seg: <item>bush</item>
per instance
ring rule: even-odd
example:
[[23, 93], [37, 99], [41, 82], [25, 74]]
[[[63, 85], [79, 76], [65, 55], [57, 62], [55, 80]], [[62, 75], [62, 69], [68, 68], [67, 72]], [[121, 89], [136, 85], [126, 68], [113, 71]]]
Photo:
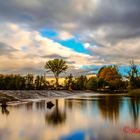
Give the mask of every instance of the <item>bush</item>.
[[89, 90], [97, 90], [98, 86], [98, 82], [97, 78], [93, 77], [91, 77], [88, 81], [86, 85], [86, 88]]

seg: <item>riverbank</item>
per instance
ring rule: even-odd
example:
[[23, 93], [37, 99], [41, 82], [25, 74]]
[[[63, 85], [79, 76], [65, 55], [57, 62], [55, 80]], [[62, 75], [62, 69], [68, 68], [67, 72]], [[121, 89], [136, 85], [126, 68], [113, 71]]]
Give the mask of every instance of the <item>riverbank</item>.
[[4, 102], [21, 102], [35, 100], [37, 99], [38, 100], [50, 99], [59, 98], [64, 98], [72, 96], [81, 95], [81, 96], [87, 94], [91, 94], [97, 96], [95, 95], [100, 96], [118, 96], [116, 95], [121, 96], [131, 96], [140, 97], [140, 94], [137, 93], [140, 93], [140, 89], [138, 90], [132, 90], [131, 92], [127, 93], [112, 93], [114, 94], [101, 92], [87, 91], [72, 91], [72, 92], [65, 90], [0, 90], [0, 104], [2, 104]]
[[[90, 94], [107, 95], [112, 95], [114, 94], [100, 93], [92, 91], [72, 91], [72, 92], [65, 90], [0, 90], [0, 105], [3, 102], [8, 102], [17, 101], [21, 102], [26, 100], [43, 99], [59, 98], [63, 98], [71, 96], [79, 95]], [[125, 95], [123, 94], [117, 94], [120, 95]]]
[[127, 93], [129, 93], [129, 96], [138, 97], [140, 97], [140, 89], [135, 89], [131, 90]]
[[27, 100], [40, 99], [51, 98], [66, 97], [71, 95], [75, 93], [73, 93], [68, 91], [61, 91], [45, 90], [0, 90], [0, 105], [3, 102], [19, 101], [22, 101], [20, 102]]

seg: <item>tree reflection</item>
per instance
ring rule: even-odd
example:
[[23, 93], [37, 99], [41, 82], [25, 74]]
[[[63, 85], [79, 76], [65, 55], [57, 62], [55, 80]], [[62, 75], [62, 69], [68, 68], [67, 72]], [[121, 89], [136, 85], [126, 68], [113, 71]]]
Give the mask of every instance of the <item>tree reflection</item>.
[[105, 119], [108, 119], [113, 122], [117, 122], [119, 115], [120, 107], [121, 103], [120, 105], [120, 100], [121, 98], [120, 97], [112, 96], [106, 96], [104, 97], [99, 99], [98, 102], [98, 106], [100, 111], [102, 115]]
[[[67, 99], [65, 100], [66, 108], [70, 109], [70, 110], [78, 108], [84, 109], [85, 108], [89, 105], [88, 104], [94, 101], [94, 99], [90, 98], [92, 99], [86, 98], [88, 99], [84, 98], [86, 99], [78, 98], [80, 99]], [[88, 96], [87, 95], [87, 97], [88, 97]]]
[[137, 127], [139, 118], [139, 113], [140, 109], [139, 104], [140, 106], [140, 100], [136, 98], [131, 98], [130, 101], [129, 106], [130, 104], [130, 112], [133, 119], [134, 127]]
[[55, 126], [63, 123], [66, 119], [66, 109], [65, 107], [64, 112], [60, 111], [58, 104], [58, 100], [56, 99], [55, 107], [52, 113], [50, 114], [47, 113], [45, 116], [46, 123], [47, 121], [50, 125], [51, 124]]
[[26, 104], [26, 109], [29, 111], [33, 109], [33, 102], [30, 102]]
[[66, 105], [65, 103], [67, 109], [68, 108], [71, 110], [73, 107], [73, 100], [70, 100], [69, 99], [65, 100]]
[[36, 109], [39, 110], [44, 110], [46, 106], [45, 101], [40, 101], [42, 102], [36, 102], [36, 103], [35, 106], [36, 104]]
[[7, 105], [1, 105], [1, 111], [3, 115], [4, 115], [4, 114], [8, 116], [10, 112], [9, 111], [7, 108]]

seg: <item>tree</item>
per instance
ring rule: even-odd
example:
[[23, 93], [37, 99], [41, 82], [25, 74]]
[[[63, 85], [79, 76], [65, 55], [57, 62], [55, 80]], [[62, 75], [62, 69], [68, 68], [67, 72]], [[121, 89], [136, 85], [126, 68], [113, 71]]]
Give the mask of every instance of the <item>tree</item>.
[[130, 62], [130, 70], [128, 72], [130, 83], [130, 87], [133, 88], [140, 88], [140, 82], [139, 71], [137, 66], [134, 62], [133, 60], [131, 61]]
[[80, 76], [76, 78], [75, 77], [74, 84], [74, 89], [78, 90], [82, 90], [86, 89], [86, 86], [87, 80], [86, 76], [80, 75], [82, 76]]
[[48, 85], [48, 83], [45, 78], [44, 76], [38, 76], [40, 75], [36, 76], [35, 83], [34, 82], [35, 88], [36, 90], [40, 90], [47, 89]]
[[114, 90], [115, 89], [119, 89], [120, 87], [120, 85], [122, 81], [122, 79], [121, 81], [122, 77], [118, 70], [117, 66], [108, 66], [106, 67], [107, 66], [103, 67], [99, 70], [97, 77], [98, 75], [98, 79], [99, 78], [105, 79], [103, 80], [107, 83], [106, 84], [105, 86], [109, 86], [110, 88], [110, 89]]
[[66, 89], [72, 90], [74, 86], [74, 82], [73, 75], [71, 74], [65, 78], [64, 85]]
[[49, 83], [46, 79], [45, 76], [36, 76], [36, 79], [33, 74], [29, 74], [25, 76], [11, 74], [9, 75], [4, 75], [0, 74], [0, 90], [35, 90], [33, 89], [43, 90], [48, 88]]
[[98, 86], [98, 79], [96, 77], [92, 77], [87, 81], [86, 86], [86, 88], [89, 90], [97, 90]]
[[48, 60], [50, 61], [46, 62], [45, 69], [49, 70], [48, 71], [49, 73], [49, 71], [53, 72], [54, 76], [56, 80], [56, 88], [58, 88], [59, 84], [59, 77], [60, 73], [65, 72], [68, 68], [67, 64], [66, 63], [63, 59], [56, 59], [52, 60]]
[[26, 81], [26, 89], [31, 90], [35, 89], [34, 88], [34, 78], [33, 74], [29, 74], [25, 77]]

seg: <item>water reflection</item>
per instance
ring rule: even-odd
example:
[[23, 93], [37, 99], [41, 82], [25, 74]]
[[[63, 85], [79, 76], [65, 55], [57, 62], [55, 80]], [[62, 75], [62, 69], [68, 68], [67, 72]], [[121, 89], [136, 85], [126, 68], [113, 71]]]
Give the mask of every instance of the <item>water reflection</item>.
[[59, 139], [61, 140], [84, 140], [85, 138], [85, 132], [83, 131], [77, 131], [75, 132], [74, 132], [68, 135], [69, 136], [64, 136]]
[[33, 102], [30, 102], [26, 104], [26, 109], [29, 111], [33, 109]]
[[7, 108], [7, 105], [1, 105], [1, 112], [3, 115], [7, 115], [8, 116], [10, 112], [9, 111]]
[[43, 102], [36, 102], [36, 109], [39, 110], [44, 110], [46, 108], [46, 104], [45, 101], [41, 101]]
[[[46, 123], [47, 121], [50, 125], [51, 124], [55, 126], [59, 124], [62, 124], [66, 119], [66, 107], [63, 112], [61, 111], [60, 111], [58, 102], [59, 104], [59, 102], [57, 99], [55, 102], [55, 107], [52, 113], [48, 114], [47, 112], [45, 116]], [[64, 106], [65, 108], [65, 105]]]
[[103, 117], [107, 120], [109, 120], [115, 123], [117, 122], [119, 116], [120, 110], [121, 104], [122, 106], [121, 101], [121, 97], [110, 96], [106, 96], [101, 98], [98, 100], [98, 106], [101, 113]]
[[137, 128], [138, 126], [139, 117], [140, 111], [140, 99], [136, 98], [130, 98], [129, 103], [131, 116], [132, 116], [134, 127]]
[[[15, 139], [28, 140], [34, 139], [39, 140], [90, 140], [96, 139], [97, 140], [106, 139], [110, 140], [117, 139], [139, 139], [139, 135], [135, 135], [125, 134], [121, 129], [126, 126], [133, 127], [140, 129], [140, 100], [136, 98], [129, 98], [117, 96], [78, 96], [73, 98], [52, 100], [46, 101], [47, 100], [30, 102], [25, 104], [20, 104], [13, 106], [1, 107], [0, 122], [0, 140], [11, 140]], [[54, 106], [50, 108], [47, 107], [50, 101]], [[8, 119], [4, 116], [8, 115]]]

